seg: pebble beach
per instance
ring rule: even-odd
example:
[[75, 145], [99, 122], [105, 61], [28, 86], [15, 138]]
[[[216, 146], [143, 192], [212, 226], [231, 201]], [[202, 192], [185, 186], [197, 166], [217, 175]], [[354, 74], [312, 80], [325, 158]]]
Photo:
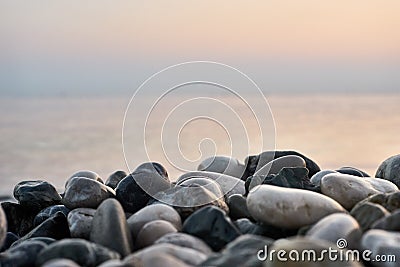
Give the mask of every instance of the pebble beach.
[[[0, 266], [166, 266], [326, 266], [398, 266], [400, 241], [400, 154], [384, 159], [372, 177], [362, 170], [347, 166], [334, 170], [321, 169], [315, 160], [297, 151], [267, 151], [257, 155], [248, 156], [242, 164], [238, 159], [221, 156], [206, 159], [194, 170], [181, 175], [176, 181], [171, 181], [165, 168], [157, 162], [146, 162], [140, 165], [130, 174], [118, 169], [104, 180], [96, 172], [87, 170], [78, 171], [65, 179], [65, 187], [61, 192], [46, 180], [24, 180], [15, 185], [12, 199], [2, 199], [0, 211]], [[301, 258], [305, 251], [313, 251], [316, 257]], [[337, 257], [328, 256], [324, 251], [335, 252]]]

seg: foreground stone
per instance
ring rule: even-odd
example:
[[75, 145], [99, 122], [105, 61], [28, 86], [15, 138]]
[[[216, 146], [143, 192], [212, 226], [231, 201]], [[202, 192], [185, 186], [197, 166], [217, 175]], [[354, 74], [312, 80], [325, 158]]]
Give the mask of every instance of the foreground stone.
[[82, 239], [63, 239], [63, 240], [55, 242], [43, 249], [39, 254], [36, 261], [36, 265], [40, 266], [49, 261], [53, 259], [62, 258], [69, 259], [73, 261], [82, 266], [94, 267], [100, 264], [105, 261], [112, 259], [118, 259], [121, 257], [118, 253], [100, 245], [93, 243], [87, 241]]
[[212, 251], [210, 247], [202, 240], [201, 239], [191, 235], [184, 233], [179, 232], [175, 233], [170, 233], [163, 236], [156, 241], [155, 244], [161, 244], [166, 243], [193, 249], [201, 252], [202, 253], [207, 255], [212, 254]]
[[324, 217], [330, 214], [340, 212], [345, 212], [344, 208], [338, 203], [332, 199], [321, 194], [310, 191], [299, 189], [284, 188], [270, 185], [260, 185], [251, 190], [247, 198], [247, 206], [250, 213], [254, 219], [262, 223], [266, 223], [278, 227], [294, 229], [309, 225], [315, 223]]
[[335, 244], [339, 239], [344, 238], [347, 242], [347, 248], [357, 248], [360, 239], [362, 235], [361, 229], [357, 221], [351, 216], [347, 214], [341, 213], [335, 213], [325, 217], [320, 220], [308, 230], [306, 236], [310, 238], [310, 239], [327, 241]]
[[99, 206], [94, 215], [92, 222], [90, 236], [90, 241], [104, 246], [119, 253], [123, 257], [129, 255], [133, 249], [133, 244], [123, 209], [119, 202], [114, 199], [107, 199]]
[[169, 222], [162, 220], [156, 220], [149, 222], [144, 225], [138, 234], [136, 241], [136, 247], [139, 248], [143, 248], [149, 246], [151, 246], [156, 240], [169, 233], [176, 233], [177, 229]]
[[392, 255], [395, 257], [395, 261], [391, 260], [391, 261], [387, 260], [386, 262], [377, 262], [371, 261], [372, 266], [378, 266], [393, 267], [398, 266], [398, 259], [400, 259], [400, 249], [399, 251], [400, 243], [400, 233], [396, 232], [391, 232], [383, 230], [373, 229], [366, 232], [363, 236], [361, 242], [361, 248], [365, 250], [369, 250], [372, 252], [371, 259], [375, 259], [378, 254], [380, 258], [382, 255], [388, 256]]

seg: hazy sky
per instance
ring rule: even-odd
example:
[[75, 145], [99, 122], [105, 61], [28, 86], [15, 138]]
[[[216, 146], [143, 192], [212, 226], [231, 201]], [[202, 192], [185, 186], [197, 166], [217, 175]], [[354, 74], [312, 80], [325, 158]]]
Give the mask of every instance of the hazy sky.
[[96, 93], [123, 93], [130, 92], [151, 74], [169, 65], [190, 60], [211, 60], [229, 64], [240, 69], [256, 80], [266, 92], [300, 90], [323, 91], [335, 90], [366, 91], [376, 90], [400, 91], [400, 0], [351, 0], [323, 1], [319, 0], [219, 1], [170, 0], [166, 1], [106, 1], [58, 0], [36, 1], [0, 0], [0, 94], [30, 95]]

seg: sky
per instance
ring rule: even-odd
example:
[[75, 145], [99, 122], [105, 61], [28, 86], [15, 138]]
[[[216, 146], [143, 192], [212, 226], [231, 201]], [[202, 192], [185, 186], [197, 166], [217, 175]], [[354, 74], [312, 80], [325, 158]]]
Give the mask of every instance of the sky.
[[328, 92], [332, 91], [361, 92], [400, 91], [400, 0], [345, 0], [331, 1], [309, 0], [230, 1], [224, 0], [217, 1], [171, 0], [166, 1], [44, 0], [29, 1], [13, 0], [0, 0], [0, 95], [34, 95], [124, 94], [132, 91], [152, 74], [170, 65], [193, 60], [211, 60], [231, 65], [246, 73], [256, 81], [265, 92]]

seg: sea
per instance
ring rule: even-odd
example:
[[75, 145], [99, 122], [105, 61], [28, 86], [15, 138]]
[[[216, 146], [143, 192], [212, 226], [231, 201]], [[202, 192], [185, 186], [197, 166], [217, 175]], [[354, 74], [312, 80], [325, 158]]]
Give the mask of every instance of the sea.
[[[382, 161], [391, 156], [400, 153], [400, 94], [396, 93], [312, 93], [280, 94], [266, 94], [266, 102], [257, 96], [246, 101], [237, 101], [230, 96], [220, 96], [218, 101], [191, 97], [192, 102], [178, 98], [158, 103], [152, 98], [135, 99], [127, 108], [132, 96], [74, 96], [40, 97], [1, 97], [0, 105], [0, 195], [11, 195], [15, 184], [21, 181], [43, 179], [49, 181], [62, 191], [66, 180], [75, 172], [81, 170], [91, 170], [97, 173], [105, 180], [115, 170], [131, 171], [142, 162], [157, 161], [165, 165], [172, 181], [177, 179], [183, 172], [196, 169], [199, 162], [210, 156], [217, 155], [233, 156], [243, 163], [247, 155], [257, 154], [265, 150], [295, 150], [313, 159], [323, 169], [335, 169], [345, 166], [352, 166], [365, 171], [373, 177]], [[246, 112], [257, 101], [269, 111], [270, 115]], [[266, 132], [260, 132], [262, 123]], [[200, 115], [202, 110], [206, 112], [205, 116]], [[148, 108], [150, 104], [158, 110]], [[214, 108], [215, 103], [223, 106]]]

